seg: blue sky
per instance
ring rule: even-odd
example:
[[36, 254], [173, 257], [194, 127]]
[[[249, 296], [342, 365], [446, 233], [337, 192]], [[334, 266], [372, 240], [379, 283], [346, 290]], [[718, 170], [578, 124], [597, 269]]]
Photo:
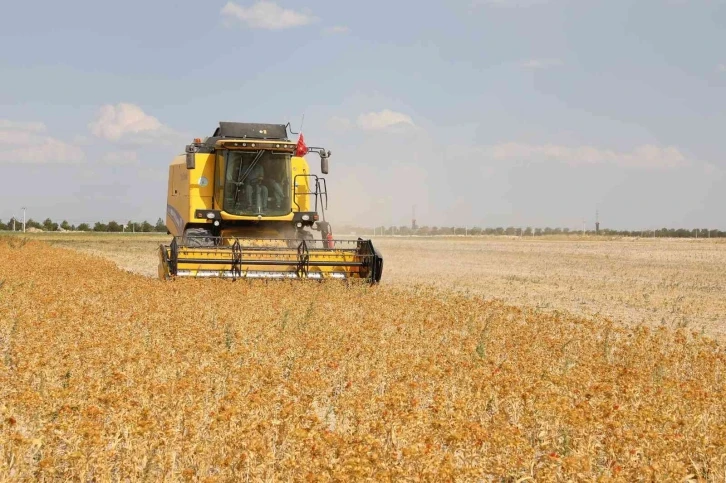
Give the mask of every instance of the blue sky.
[[598, 209], [603, 226], [638, 229], [668, 226], [726, 228], [726, 135], [726, 2], [702, 0], [577, 1], [555, 0], [476, 0], [441, 2], [336, 2], [327, 0], [262, 2], [238, 0], [234, 2], [14, 2], [4, 7], [5, 24], [0, 55], [0, 162], [7, 178], [0, 195], [0, 219], [6, 220], [26, 206], [31, 217], [75, 221], [157, 219], [165, 210], [167, 164], [192, 137], [210, 136], [219, 120], [299, 123], [304, 112], [306, 141], [331, 149], [330, 216], [336, 223], [408, 224], [413, 204], [421, 225], [582, 226], [583, 217], [591, 226]]

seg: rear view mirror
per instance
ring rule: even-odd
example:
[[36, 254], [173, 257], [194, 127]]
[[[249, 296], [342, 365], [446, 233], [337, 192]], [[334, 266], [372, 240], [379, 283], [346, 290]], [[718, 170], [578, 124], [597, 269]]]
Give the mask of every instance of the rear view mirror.
[[324, 174], [328, 174], [329, 170], [329, 158], [331, 154], [330, 150], [326, 153], [321, 151], [321, 172]]

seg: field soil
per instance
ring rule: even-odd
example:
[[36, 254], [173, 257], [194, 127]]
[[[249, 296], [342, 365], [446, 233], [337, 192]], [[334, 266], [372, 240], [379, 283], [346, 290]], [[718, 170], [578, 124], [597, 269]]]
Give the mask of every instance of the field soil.
[[[628, 289], [603, 281], [612, 277], [639, 288], [649, 281], [657, 294], [690, 293], [695, 301], [714, 301], [706, 285], [695, 285], [696, 273], [709, 274], [711, 284], [723, 283], [705, 264], [721, 253], [722, 246], [682, 244], [645, 245], [527, 244], [514, 241], [432, 241], [379, 240], [389, 268], [387, 282], [380, 286], [338, 283], [193, 280], [161, 281], [117, 268], [137, 259], [143, 270], [152, 271], [154, 238], [96, 239], [94, 243], [62, 241], [93, 252], [114, 254], [106, 258], [18, 237], [0, 237], [0, 481], [362, 481], [723, 481], [726, 477], [726, 352], [722, 344], [692, 327], [625, 325], [601, 316], [580, 317], [561, 311], [514, 305], [465, 293], [504, 295], [517, 284], [506, 276], [556, 278], [530, 286], [565, 284], [595, 303], [603, 297], [589, 292], [605, 283], [621, 298]], [[622, 267], [633, 266], [631, 275], [604, 270], [608, 259], [603, 250]], [[586, 276], [580, 262], [604, 271], [593, 279]], [[675, 276], [667, 287], [658, 283], [661, 269]], [[560, 290], [550, 289], [562, 305], [569, 300]], [[457, 279], [461, 293], [444, 289]], [[576, 274], [576, 282], [566, 282], [568, 272]], [[558, 270], [538, 259], [546, 256]]]
[[[562, 311], [581, 316], [603, 316], [631, 325], [682, 327], [699, 330], [718, 337], [726, 336], [726, 241], [719, 240], [582, 238], [573, 236], [565, 238], [468, 237], [430, 238], [374, 237], [374, 243], [384, 256], [384, 271], [382, 284], [407, 288], [420, 285], [431, 286], [443, 292], [455, 291], [492, 300], [549, 311]], [[151, 277], [157, 277], [158, 245], [170, 242], [167, 235], [130, 234], [120, 235], [62, 233], [58, 234], [36, 234], [33, 238], [108, 258], [125, 270]]]

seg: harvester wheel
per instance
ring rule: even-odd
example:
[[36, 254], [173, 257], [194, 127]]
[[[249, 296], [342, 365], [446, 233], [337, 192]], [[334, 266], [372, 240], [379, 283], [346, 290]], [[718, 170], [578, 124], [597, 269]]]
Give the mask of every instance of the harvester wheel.
[[215, 245], [213, 236], [210, 230], [203, 228], [189, 228], [184, 231], [184, 245], [192, 247], [211, 247]]

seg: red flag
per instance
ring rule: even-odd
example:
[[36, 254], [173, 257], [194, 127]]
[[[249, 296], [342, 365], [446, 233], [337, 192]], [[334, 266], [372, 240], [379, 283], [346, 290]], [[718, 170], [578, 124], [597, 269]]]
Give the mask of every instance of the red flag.
[[297, 143], [295, 155], [299, 157], [303, 156], [308, 153], [308, 149], [304, 141], [303, 135], [301, 132]]

